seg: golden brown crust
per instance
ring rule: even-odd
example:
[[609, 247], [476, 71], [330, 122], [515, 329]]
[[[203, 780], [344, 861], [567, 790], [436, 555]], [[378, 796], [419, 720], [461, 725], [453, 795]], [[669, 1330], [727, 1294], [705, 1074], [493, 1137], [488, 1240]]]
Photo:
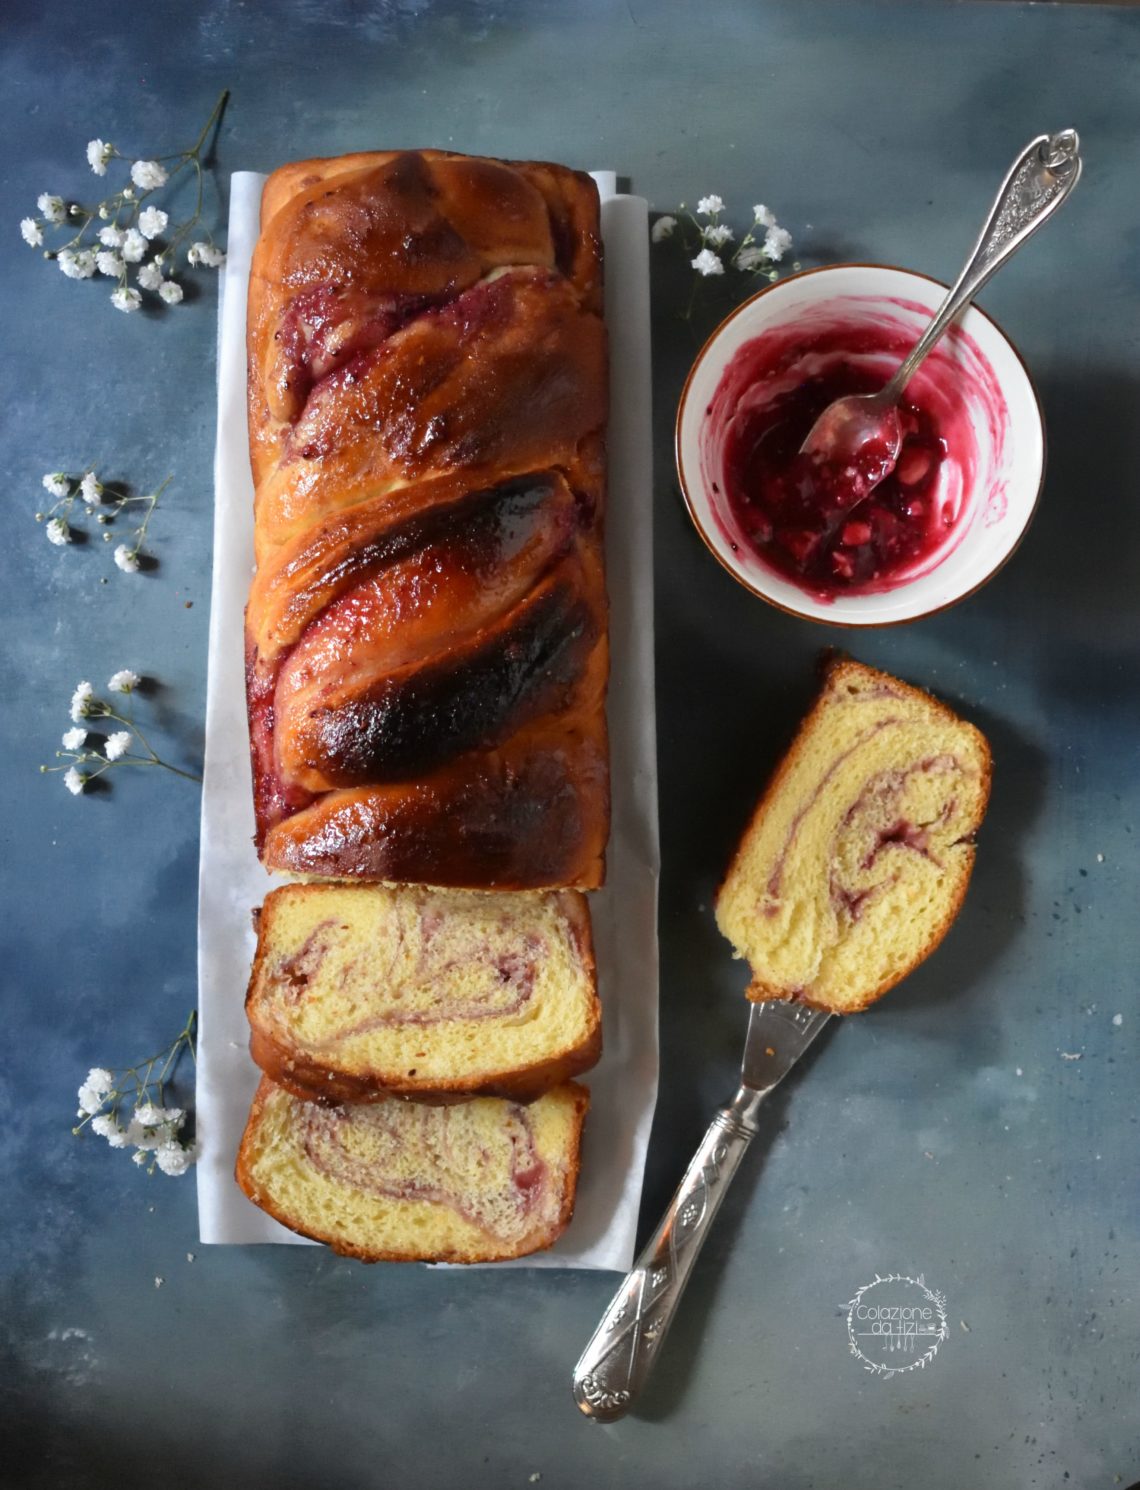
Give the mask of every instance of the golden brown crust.
[[345, 1069], [342, 1065], [321, 1062], [284, 1037], [265, 1014], [260, 997], [277, 909], [285, 897], [322, 896], [330, 888], [323, 885], [291, 885], [272, 890], [262, 905], [257, 924], [258, 942], [245, 999], [245, 1008], [251, 1031], [249, 1048], [253, 1062], [277, 1084], [299, 1098], [326, 1104], [379, 1102], [395, 1096], [430, 1103], [465, 1101], [481, 1096], [494, 1096], [526, 1104], [594, 1067], [601, 1057], [603, 1040], [601, 1008], [596, 991], [596, 965], [589, 908], [584, 896], [575, 890], [559, 892], [559, 906], [570, 927], [586, 983], [593, 990], [585, 1035], [577, 1044], [545, 1059], [509, 1069], [488, 1072], [481, 1078], [411, 1078], [405, 1070]]
[[480, 1097], [497, 1097], [526, 1105], [594, 1067], [602, 1053], [602, 1028], [598, 1019], [589, 1036], [573, 1049], [559, 1056], [510, 1071], [491, 1073], [479, 1081], [434, 1079], [431, 1083], [396, 1079], [391, 1073], [339, 1073], [306, 1060], [302, 1054], [275, 1041], [271, 1032], [251, 1027], [250, 1052], [254, 1061], [276, 1084], [301, 1099], [325, 1104], [374, 1103], [392, 1099], [408, 1099], [435, 1105], [465, 1102]]
[[252, 1175], [253, 1153], [256, 1144], [258, 1127], [264, 1107], [274, 1091], [274, 1083], [264, 1074], [255, 1094], [235, 1164], [235, 1179], [240, 1188], [253, 1203], [291, 1231], [327, 1245], [337, 1254], [365, 1262], [432, 1262], [462, 1264], [509, 1260], [549, 1249], [565, 1230], [573, 1216], [580, 1167], [582, 1131], [590, 1103], [590, 1091], [576, 1083], [568, 1083], [566, 1089], [574, 1101], [575, 1129], [567, 1167], [559, 1215], [554, 1225], [541, 1234], [523, 1239], [517, 1247], [476, 1254], [452, 1250], [428, 1257], [417, 1253], [369, 1250], [322, 1233], [316, 1228], [303, 1227], [285, 1214], [259, 1189]]
[[[824, 660], [821, 684], [814, 702], [798, 727], [791, 743], [777, 763], [741, 835], [716, 892], [717, 899], [744, 852], [750, 836], [796, 763], [799, 741], [827, 706], [835, 691], [847, 685], [889, 688], [901, 697], [918, 701], [975, 738], [982, 766], [978, 813], [970, 831], [977, 832], [984, 817], [992, 785], [992, 750], [981, 731], [928, 691], [836, 652]], [[860, 1001], [837, 1010], [832, 1004], [813, 1000], [811, 988], [793, 992], [765, 984], [754, 972], [746, 993], [750, 1001], [791, 1000], [829, 1012], [853, 1013], [862, 1012], [905, 978], [939, 946], [957, 918], [966, 895], [977, 851], [970, 843], [951, 904], [911, 962], [864, 994]]]
[[[604, 693], [608, 661], [602, 543], [607, 368], [597, 190], [588, 176], [541, 162], [504, 162], [441, 151], [369, 152], [284, 166], [266, 182], [248, 300], [250, 449], [256, 487], [255, 545], [258, 568], [247, 612], [247, 673], [259, 851], [267, 867], [306, 873], [490, 888], [600, 884], [608, 826]], [[519, 554], [514, 512], [536, 492], [538, 533]], [[548, 832], [534, 829], [549, 806]]]

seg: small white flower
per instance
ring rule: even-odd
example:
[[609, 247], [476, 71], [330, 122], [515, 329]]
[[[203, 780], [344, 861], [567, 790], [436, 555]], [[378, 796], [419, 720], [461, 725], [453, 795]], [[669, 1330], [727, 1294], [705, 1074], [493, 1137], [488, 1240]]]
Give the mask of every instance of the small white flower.
[[723, 199], [718, 195], [713, 194], [700, 199], [697, 204], [697, 213], [704, 215], [714, 215], [724, 210], [725, 205]]
[[138, 290], [124, 286], [119, 286], [112, 293], [111, 300], [115, 308], [125, 313], [130, 313], [137, 309], [141, 302], [141, 296]]
[[753, 206], [754, 219], [757, 225], [768, 227], [772, 227], [776, 226], [776, 220], [775, 216], [767, 206], [763, 204], [757, 204]]
[[117, 249], [122, 245], [125, 235], [124, 230], [114, 225], [108, 225], [99, 230], [99, 240], [108, 248]]
[[703, 228], [702, 233], [703, 242], [715, 248], [723, 247], [735, 237], [732, 230], [727, 224], [720, 224], [714, 225], [710, 224]]
[[95, 711], [92, 706], [95, 702], [93, 688], [90, 682], [82, 681], [77, 686], [73, 694], [69, 709], [69, 716], [75, 724], [87, 717], [91, 717]]
[[651, 232], [651, 239], [653, 243], [659, 243], [671, 237], [676, 229], [677, 221], [675, 217], [666, 215], [657, 219], [653, 225]]
[[765, 253], [760, 245], [753, 244], [745, 246], [738, 251], [733, 262], [740, 271], [751, 271], [761, 267], [766, 263]]
[[42, 485], [53, 497], [64, 497], [70, 494], [71, 488], [71, 481], [64, 472], [54, 472], [43, 475]]
[[146, 239], [151, 240], [157, 237], [166, 227], [168, 220], [168, 214], [164, 211], [153, 206], [148, 206], [140, 213], [138, 221], [138, 229]]
[[168, 179], [168, 174], [165, 168], [155, 160], [136, 160], [131, 167], [131, 178], [135, 186], [144, 191], [150, 191], [162, 187]]
[[132, 1156], [132, 1162], [140, 1166], [144, 1165], [147, 1161], [147, 1156], [145, 1152], [141, 1150], [137, 1150]]
[[56, 225], [63, 223], [66, 217], [66, 205], [61, 197], [45, 193], [39, 196], [37, 200], [37, 207], [49, 223]]
[[57, 546], [65, 545], [71, 541], [71, 531], [66, 521], [59, 517], [55, 517], [46, 522], [46, 535], [50, 543]]
[[114, 762], [121, 758], [128, 750], [131, 744], [132, 738], [130, 731], [123, 730], [115, 732], [108, 737], [105, 743], [104, 750], [107, 760]]
[[129, 186], [123, 188], [121, 195], [124, 200], [133, 200], [135, 194], [133, 189]]
[[225, 262], [225, 252], [204, 241], [196, 241], [191, 244], [187, 254], [188, 263], [192, 266], [219, 267]]
[[64, 248], [58, 255], [57, 262], [61, 271], [66, 277], [78, 280], [93, 277], [97, 267], [95, 251], [91, 249], [79, 250]]
[[120, 1149], [130, 1146], [130, 1138], [127, 1132], [115, 1125], [104, 1134], [111, 1148]]
[[125, 232], [120, 248], [122, 256], [127, 263], [137, 263], [142, 260], [147, 250], [147, 241], [137, 228], [132, 227]]
[[93, 1114], [98, 1112], [104, 1101], [114, 1088], [114, 1078], [112, 1073], [104, 1068], [92, 1068], [79, 1089], [78, 1094], [80, 1110], [86, 1114]]
[[94, 472], [88, 471], [83, 476], [80, 482], [80, 494], [84, 502], [91, 507], [101, 506], [104, 488], [97, 478]]
[[144, 289], [150, 291], [158, 291], [164, 281], [161, 267], [152, 262], [142, 265], [137, 272], [137, 282]]
[[787, 230], [778, 226], [772, 226], [767, 229], [764, 242], [764, 251], [769, 260], [773, 262], [779, 262], [792, 243], [792, 234]]
[[181, 285], [172, 280], [164, 280], [160, 286], [159, 293], [162, 300], [169, 305], [177, 304], [182, 301], [184, 292]]
[[66, 731], [62, 737], [62, 744], [67, 751], [79, 751], [84, 745], [87, 738], [87, 730], [81, 727], [77, 727]]
[[138, 685], [141, 680], [138, 674], [129, 669], [122, 669], [113, 674], [108, 683], [108, 691], [126, 694], [131, 693]]
[[63, 782], [68, 791], [74, 795], [78, 795], [83, 792], [87, 778], [75, 768], [71, 767], [65, 772]]
[[117, 567], [125, 573], [136, 573], [139, 569], [139, 560], [137, 554], [124, 543], [116, 546], [113, 557]]
[[126, 1130], [126, 1137], [129, 1144], [145, 1151], [157, 1149], [165, 1139], [153, 1130], [144, 1126], [135, 1114], [131, 1119]]
[[121, 255], [111, 250], [104, 249], [98, 252], [96, 256], [97, 267], [100, 273], [106, 276], [118, 278], [124, 273], [125, 263]]
[[101, 203], [98, 209], [98, 215], [101, 220], [108, 222], [111, 216], [111, 211], [107, 203]]
[[110, 1141], [119, 1130], [116, 1120], [112, 1114], [101, 1114], [93, 1118], [90, 1126], [93, 1133]]
[[40, 247], [44, 241], [42, 228], [36, 219], [29, 217], [24, 217], [20, 223], [20, 231], [25, 243], [33, 247]]
[[724, 266], [719, 256], [711, 249], [705, 247], [691, 262], [691, 267], [703, 276], [712, 276], [724, 274]]
[[177, 1133], [183, 1122], [186, 1113], [180, 1108], [158, 1106], [149, 1102], [136, 1107], [134, 1121], [149, 1134], [154, 1135], [154, 1140], [149, 1146], [158, 1148], [177, 1145]]
[[101, 139], [97, 138], [88, 142], [86, 149], [87, 160], [93, 173], [99, 176], [105, 176], [107, 168], [107, 164], [113, 153], [113, 146]]
[[175, 1143], [158, 1148], [156, 1155], [157, 1165], [163, 1174], [173, 1176], [184, 1174], [194, 1161], [193, 1151], [182, 1148], [180, 1144]]

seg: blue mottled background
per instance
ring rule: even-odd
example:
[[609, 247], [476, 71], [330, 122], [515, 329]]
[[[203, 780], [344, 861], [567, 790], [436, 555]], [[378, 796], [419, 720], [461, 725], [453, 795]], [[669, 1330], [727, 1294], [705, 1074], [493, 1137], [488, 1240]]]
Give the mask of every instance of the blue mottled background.
[[[205, 0], [197, 5], [7, 1], [0, 19], [4, 508], [4, 1014], [0, 1142], [4, 1200], [0, 1479], [6, 1487], [405, 1486], [680, 1487], [1101, 1486], [1140, 1478], [1135, 1406], [1140, 1378], [1136, 879], [1140, 514], [1140, 12], [1022, 5], [483, 0]], [[940, 690], [992, 735], [998, 776], [971, 897], [946, 946], [892, 998], [832, 1034], [771, 1110], [759, 1149], [724, 1209], [639, 1418], [605, 1430], [579, 1420], [567, 1374], [614, 1282], [605, 1275], [367, 1269], [314, 1249], [199, 1249], [192, 1180], [149, 1179], [101, 1142], [70, 1137], [75, 1087], [91, 1063], [124, 1063], [170, 1038], [193, 1003], [197, 788], [158, 772], [118, 775], [110, 793], [75, 801], [36, 769], [55, 747], [73, 684], [130, 665], [163, 685], [142, 710], [169, 758], [192, 767], [200, 755], [209, 576], [215, 301], [208, 273], [176, 311], [123, 318], [97, 284], [70, 284], [21, 244], [15, 227], [41, 190], [90, 194], [83, 144], [100, 134], [134, 154], [190, 140], [223, 85], [234, 91], [217, 152], [218, 174], [359, 147], [433, 145], [618, 168], [658, 211], [716, 189], [741, 213], [762, 199], [793, 229], [804, 264], [856, 256], [952, 275], [1009, 159], [1038, 130], [1077, 125], [1087, 172], [1074, 202], [982, 296], [1030, 361], [1048, 413], [1050, 456], [1044, 503], [1023, 549], [997, 583], [957, 610], [911, 628], [858, 639], [858, 655]], [[686, 524], [670, 465], [672, 408], [695, 344], [676, 316], [686, 276], [654, 251], [663, 1081], [643, 1221], [654, 1220], [715, 1103], [729, 1093], [743, 1023], [742, 975], [713, 930], [710, 892], [759, 782], [808, 698], [818, 648], [841, 639], [763, 608], [717, 568]], [[157, 572], [121, 577], [101, 544], [54, 551], [33, 521], [43, 471], [88, 463], [144, 486], [176, 476], [153, 527]], [[877, 1271], [920, 1272], [947, 1296], [953, 1332], [928, 1370], [879, 1382], [847, 1355], [842, 1303]]]

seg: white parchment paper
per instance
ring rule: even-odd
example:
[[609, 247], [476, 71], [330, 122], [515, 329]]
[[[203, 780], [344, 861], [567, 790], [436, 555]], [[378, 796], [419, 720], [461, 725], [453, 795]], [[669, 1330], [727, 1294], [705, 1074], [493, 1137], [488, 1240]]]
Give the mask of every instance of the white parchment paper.
[[[656, 904], [658, 864], [653, 662], [651, 395], [647, 209], [645, 199], [617, 194], [614, 173], [594, 173], [601, 193], [612, 398], [608, 437], [609, 485], [606, 534], [612, 658], [609, 698], [613, 813], [606, 886], [591, 899], [604, 1022], [604, 1056], [585, 1080], [592, 1092], [575, 1217], [552, 1251], [509, 1265], [627, 1269], [633, 1260], [643, 1169], [656, 1095], [658, 1065]], [[232, 1177], [235, 1156], [259, 1073], [248, 1055], [244, 995], [255, 944], [251, 914], [275, 883], [257, 862], [244, 690], [243, 613], [253, 566], [253, 494], [247, 447], [245, 321], [247, 284], [264, 176], [243, 171], [232, 176], [229, 237], [219, 305], [218, 388], [214, 538], [199, 899], [198, 1193], [202, 1243], [296, 1243], [302, 1241], [248, 1202]]]

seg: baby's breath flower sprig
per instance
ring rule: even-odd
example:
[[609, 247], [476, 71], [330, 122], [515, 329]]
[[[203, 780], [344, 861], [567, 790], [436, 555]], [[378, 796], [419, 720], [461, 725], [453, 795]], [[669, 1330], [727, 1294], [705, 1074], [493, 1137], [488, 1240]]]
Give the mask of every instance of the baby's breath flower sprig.
[[[114, 673], [107, 683], [107, 692], [125, 697], [126, 704], [117, 706], [96, 697], [90, 681], [79, 682], [72, 696], [69, 712], [74, 727], [64, 732], [61, 741], [62, 749], [55, 750], [56, 765], [40, 765], [41, 774], [61, 773], [67, 790], [78, 797], [90, 784], [117, 766], [157, 766], [185, 779], [200, 782], [199, 776], [175, 766], [159, 757], [133, 718], [133, 700], [142, 680], [138, 674], [128, 668]], [[100, 721], [96, 740], [91, 739], [93, 721]], [[110, 729], [110, 725], [120, 725], [120, 729]]]
[[[97, 274], [115, 280], [111, 303], [126, 314], [141, 307], [144, 290], [170, 306], [184, 298], [183, 286], [170, 276], [182, 253], [188, 266], [219, 268], [226, 258], [207, 229], [200, 228], [204, 189], [202, 155], [212, 130], [219, 122], [229, 94], [224, 90], [192, 147], [152, 158], [126, 156], [112, 144], [97, 138], [87, 144], [87, 161], [95, 176], [104, 177], [112, 163], [121, 162], [127, 173], [122, 186], [92, 207], [45, 192], [37, 199], [38, 216], [21, 219], [20, 232], [28, 246], [42, 248], [46, 259], [55, 261], [63, 274], [70, 279], [90, 279]], [[195, 205], [190, 216], [172, 225], [169, 212], [148, 199], [190, 170], [196, 177]], [[45, 234], [58, 230], [55, 243], [45, 247]], [[133, 269], [136, 284], [128, 282]], [[67, 542], [66, 536], [51, 541]]]
[[182, 1131], [187, 1117], [183, 1108], [165, 1106], [165, 1090], [185, 1050], [196, 1063], [195, 1038], [196, 1013], [192, 1011], [176, 1039], [152, 1056], [120, 1071], [97, 1067], [90, 1070], [78, 1091], [78, 1120], [71, 1132], [78, 1136], [88, 1127], [115, 1148], [134, 1148], [133, 1161], [153, 1174], [156, 1168], [166, 1175], [184, 1174], [197, 1158], [196, 1149]]
[[104, 529], [103, 540], [108, 543], [112, 541], [111, 525], [123, 514], [142, 515], [137, 527], [130, 533], [130, 543], [119, 543], [114, 550], [114, 562], [122, 572], [138, 573], [149, 522], [160, 498], [174, 477], [170, 474], [154, 491], [132, 494], [122, 482], [106, 483], [100, 480], [93, 466], [87, 466], [78, 475], [56, 470], [43, 475], [42, 485], [46, 492], [55, 499], [49, 507], [35, 512], [36, 521], [45, 523], [46, 536], [53, 545], [62, 546], [72, 542], [77, 534], [86, 535], [86, 530], [76, 525], [77, 514], [89, 515]]
[[[744, 236], [738, 240], [732, 226], [723, 220], [727, 205], [719, 195], [712, 194], [699, 198], [694, 211], [681, 202], [677, 215], [664, 215], [654, 222], [651, 232], [652, 241], [657, 244], [672, 240], [678, 242], [696, 275], [684, 319], [691, 319], [701, 281], [726, 275], [728, 269], [773, 282], [779, 278], [780, 266], [792, 244], [792, 235], [779, 224], [770, 209], [763, 204], [754, 205], [752, 221]], [[798, 262], [791, 265], [793, 271], [800, 268]]]

